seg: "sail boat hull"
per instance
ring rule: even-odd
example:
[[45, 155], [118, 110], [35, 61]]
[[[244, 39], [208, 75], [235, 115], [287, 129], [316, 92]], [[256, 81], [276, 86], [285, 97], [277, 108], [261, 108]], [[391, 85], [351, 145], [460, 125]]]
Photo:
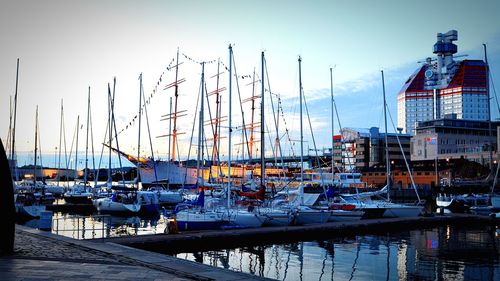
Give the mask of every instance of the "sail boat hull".
[[140, 173], [141, 181], [143, 185], [153, 184], [157, 182], [163, 182], [167, 183], [172, 186], [181, 186], [185, 184], [192, 185], [196, 183], [196, 169], [183, 167], [175, 163], [163, 161], [158, 161], [155, 163], [156, 173], [155, 177], [155, 170], [151, 162], [146, 165], [142, 165], [140, 169]]
[[291, 225], [294, 219], [294, 216], [290, 211], [270, 208], [260, 208], [259, 210], [259, 214], [263, 216], [265, 219], [263, 225], [266, 226], [286, 226]]
[[178, 229], [182, 231], [195, 230], [202, 230], [219, 229], [227, 223], [223, 218], [221, 214], [214, 212], [210, 211], [202, 212], [190, 210], [185, 210], [177, 213], [175, 217], [177, 224]]
[[390, 206], [386, 206], [386, 211], [385, 211], [383, 216], [386, 217], [397, 217], [401, 218], [408, 217], [417, 217], [421, 214], [423, 210], [423, 206], [412, 206], [396, 204], [390, 204]]
[[46, 210], [46, 209], [44, 205], [36, 205], [26, 206], [22, 204], [18, 204], [20, 205], [16, 205], [16, 210], [18, 214], [22, 217], [31, 218], [38, 218], [42, 215], [40, 214]]
[[295, 224], [299, 225], [316, 224], [321, 224], [327, 222], [331, 214], [331, 212], [324, 210], [317, 210], [306, 207], [305, 208], [301, 208], [297, 211], [295, 220]]
[[332, 210], [330, 216], [328, 219], [329, 222], [339, 222], [350, 221], [354, 221], [362, 219], [364, 215], [364, 211], [360, 211], [352, 210], [349, 211], [345, 210]]
[[121, 214], [135, 214], [139, 212], [141, 207], [142, 206], [138, 203], [126, 204], [118, 202], [114, 202], [111, 198], [101, 198], [94, 200], [94, 205], [96, 208], [100, 213]]
[[491, 199], [491, 204], [493, 209], [500, 209], [500, 195], [496, 194], [495, 194], [493, 195], [492, 195], [490, 199]]
[[230, 215], [230, 222], [232, 226], [239, 228], [252, 228], [261, 227], [265, 221], [265, 217], [259, 214], [241, 210], [234, 210]]

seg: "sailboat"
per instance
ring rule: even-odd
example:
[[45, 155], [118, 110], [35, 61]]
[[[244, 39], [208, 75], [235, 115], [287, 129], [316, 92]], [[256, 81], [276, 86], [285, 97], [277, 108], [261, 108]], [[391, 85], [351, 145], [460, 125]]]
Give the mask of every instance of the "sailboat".
[[[179, 111], [178, 109], [179, 85], [187, 80], [185, 78], [179, 79], [179, 66], [183, 63], [179, 61], [179, 49], [177, 49], [176, 64], [170, 68], [175, 68], [175, 81], [167, 85], [164, 90], [174, 88], [174, 95], [175, 99], [174, 104], [174, 112], [163, 116], [162, 117], [161, 121], [173, 120], [173, 130], [168, 134], [157, 137], [169, 137], [169, 159], [165, 161], [150, 159], [137, 159], [121, 152], [126, 155], [128, 160], [137, 165], [141, 166], [139, 173], [142, 185], [145, 186], [163, 184], [167, 185], [169, 187], [183, 187], [186, 185], [192, 185], [197, 184], [196, 169], [183, 166], [182, 162], [176, 159], [177, 145], [177, 138], [181, 133], [178, 132], [177, 118], [185, 115], [185, 111]], [[170, 137], [172, 140], [172, 145], [170, 148]]]
[[203, 159], [204, 152], [203, 148], [204, 140], [204, 96], [205, 66], [205, 62], [201, 63], [202, 68], [201, 77], [200, 112], [198, 125], [198, 145], [197, 168], [196, 178], [199, 182], [195, 183], [197, 191], [200, 183], [201, 187], [197, 201], [193, 204], [181, 204], [177, 205], [173, 215], [176, 221], [179, 230], [191, 230], [214, 229], [218, 229], [227, 224], [228, 218], [223, 210], [209, 210], [205, 208], [205, 188], [200, 180], [203, 177], [199, 176], [201, 171], [200, 164]]
[[228, 179], [226, 191], [227, 203], [226, 209], [229, 222], [231, 226], [241, 228], [250, 228], [261, 227], [265, 220], [263, 216], [257, 212], [255, 212], [251, 209], [242, 209], [235, 206], [231, 206], [231, 161], [232, 147], [231, 145], [232, 135], [232, 80], [233, 51], [231, 45], [229, 45], [229, 65], [230, 63], [229, 72], [229, 114], [228, 145]]
[[75, 184], [65, 193], [63, 197], [66, 203], [75, 204], [86, 204], [91, 205], [92, 201], [93, 193], [89, 191], [92, 189], [88, 181], [88, 149], [89, 131], [90, 109], [90, 86], [88, 89], [87, 115], [86, 141], [85, 163], [84, 178], [83, 183], [79, 182], [79, 183], [76, 182], [78, 167], [78, 149], [79, 123], [79, 115], [77, 121], [76, 133], [75, 166]]
[[[93, 204], [100, 213], [130, 214], [135, 214], [139, 212], [141, 207], [137, 195], [136, 189], [129, 188], [123, 184], [114, 186], [112, 185], [111, 170], [111, 150], [110, 148], [108, 158], [108, 181], [107, 186], [112, 192], [109, 196], [92, 200]], [[109, 146], [111, 149], [112, 142], [113, 129], [115, 129], [115, 140], [117, 144], [117, 148], [119, 149], [115, 123], [114, 114], [114, 93], [115, 86], [113, 88], [113, 97], [111, 94], [110, 86], [108, 83], [108, 102], [109, 142]], [[114, 86], [116, 84], [116, 80], [114, 80]], [[120, 165], [121, 167], [121, 160]]]
[[41, 192], [35, 192], [37, 187], [37, 174], [36, 167], [37, 169], [38, 147], [38, 105], [36, 108], [35, 135], [34, 161], [33, 170], [33, 181], [31, 185], [29, 185], [27, 189], [18, 190], [18, 191], [14, 196], [15, 205], [17, 214], [21, 216], [21, 217], [34, 218], [40, 217], [41, 213], [45, 211], [46, 208], [44, 203], [50, 203], [48, 202], [44, 202], [46, 197], [53, 197], [51, 194], [45, 193], [44, 186], [41, 186]]
[[[140, 190], [137, 193], [139, 204], [140, 202], [140, 212], [144, 214], [157, 215], [159, 211], [160, 207], [159, 194], [160, 191]], [[142, 76], [142, 72], [139, 77], [140, 82], [139, 97], [139, 110], [138, 114], [139, 118], [138, 141], [138, 160], [140, 157], [141, 131], [141, 124], [143, 111], [143, 107], [146, 118], [152, 158], [154, 164], [154, 154], [152, 145], [150, 129], [149, 124], [149, 119], [148, 115], [146, 102], [143, 89]], [[139, 178], [137, 178], [137, 187], [139, 190]], [[140, 165], [137, 165], [137, 171], [140, 172]], [[142, 104], [142, 100], [144, 100], [144, 107]], [[155, 173], [156, 176], [156, 170]]]
[[382, 69], [381, 73], [382, 79], [383, 94], [383, 98], [385, 129], [386, 167], [387, 185], [387, 201], [378, 203], [387, 209], [384, 213], [384, 217], [416, 217], [420, 215], [423, 210], [423, 206], [420, 205], [421, 201], [413, 181], [413, 177], [412, 173], [409, 168], [407, 161], [402, 149], [401, 151], [409, 172], [413, 187], [416, 193], [418, 200], [418, 204], [414, 205], [404, 204], [397, 204], [390, 201], [390, 194], [391, 176], [389, 156], [388, 141], [387, 118], [387, 106], [385, 93], [385, 89], [384, 74]]
[[300, 157], [301, 172], [300, 181], [301, 179], [299, 190], [299, 203], [296, 207], [295, 212], [295, 224], [301, 225], [323, 223], [327, 222], [329, 218], [331, 213], [329, 211], [320, 209], [314, 209], [304, 204], [304, 173], [303, 150], [303, 116], [302, 112], [303, 102], [303, 92], [301, 72], [301, 64], [302, 60], [300, 55], [298, 59], [299, 67], [299, 94], [300, 116], [300, 148], [301, 152]]
[[[259, 206], [257, 209], [258, 214], [264, 218], [263, 225], [266, 226], [287, 226], [292, 224], [295, 218], [293, 209], [289, 205], [287, 201], [278, 199], [268, 202], [269, 206]], [[265, 71], [264, 73], [266, 60], [263, 51], [261, 55], [261, 122], [260, 126], [261, 130], [261, 146], [260, 150], [261, 154], [261, 161], [260, 165], [261, 169], [260, 188], [258, 193], [246, 193], [247, 195], [251, 195], [258, 199], [263, 199], [265, 193], [266, 185], [265, 181], [266, 179], [265, 174], [266, 176], [265, 168], [266, 170], [265, 159], [265, 140], [264, 136], [265, 120], [264, 110], [265, 92]]]

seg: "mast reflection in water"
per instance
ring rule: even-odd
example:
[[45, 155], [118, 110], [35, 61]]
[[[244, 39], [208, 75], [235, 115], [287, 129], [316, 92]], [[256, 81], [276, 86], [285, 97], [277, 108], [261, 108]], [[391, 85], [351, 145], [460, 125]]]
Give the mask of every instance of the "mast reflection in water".
[[313, 241], [276, 245], [265, 245], [192, 253], [178, 253], [176, 257], [194, 261], [214, 266], [280, 280], [500, 280], [500, 229], [495, 227], [465, 228], [454, 226], [448, 226], [437, 228], [381, 235], [367, 235], [320, 241]]

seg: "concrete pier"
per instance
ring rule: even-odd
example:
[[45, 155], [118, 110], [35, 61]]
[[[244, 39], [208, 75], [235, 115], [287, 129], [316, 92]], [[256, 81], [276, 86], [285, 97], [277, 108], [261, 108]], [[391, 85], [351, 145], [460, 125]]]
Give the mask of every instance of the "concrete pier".
[[120, 237], [104, 239], [106, 241], [142, 249], [164, 253], [176, 253], [208, 250], [255, 245], [264, 244], [290, 242], [308, 240], [327, 239], [337, 236], [349, 236], [370, 233], [374, 234], [413, 229], [434, 227], [448, 224], [471, 225], [478, 224], [482, 225], [499, 224], [500, 220], [485, 216], [462, 214], [451, 214], [442, 216], [407, 218], [391, 218], [371, 219], [348, 222], [334, 222], [314, 225], [281, 227], [266, 227], [251, 229], [218, 230], [206, 231], [192, 231], [176, 234], [167, 234], [145, 235], [129, 237]]
[[112, 243], [97, 241], [92, 242], [72, 239], [26, 227], [17, 225], [15, 235], [14, 255], [0, 257], [0, 280], [126, 280], [266, 280], [249, 274], [230, 271], [172, 257]]

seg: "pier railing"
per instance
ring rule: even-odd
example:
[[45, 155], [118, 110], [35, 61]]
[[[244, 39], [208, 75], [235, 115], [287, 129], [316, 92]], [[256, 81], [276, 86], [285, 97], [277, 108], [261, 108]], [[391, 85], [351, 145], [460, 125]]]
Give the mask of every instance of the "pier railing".
[[92, 216], [68, 216], [56, 218], [52, 219], [52, 232], [56, 234], [80, 240], [83, 239], [109, 238], [109, 228], [111, 224], [111, 215], [94, 215]]

